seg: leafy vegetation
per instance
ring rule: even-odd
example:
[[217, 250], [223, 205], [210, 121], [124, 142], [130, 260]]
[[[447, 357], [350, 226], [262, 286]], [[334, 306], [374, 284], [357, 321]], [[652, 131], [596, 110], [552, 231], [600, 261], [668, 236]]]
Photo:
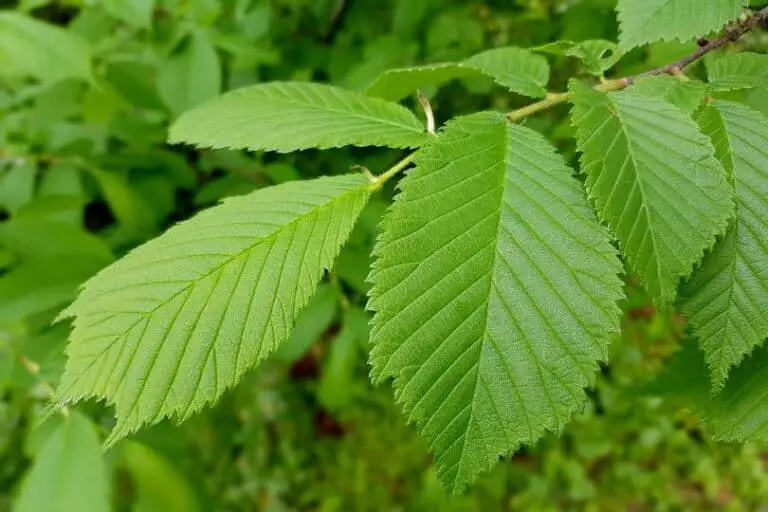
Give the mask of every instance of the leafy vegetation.
[[768, 93], [764, 57], [768, 6], [745, 0], [519, 0], [509, 5], [478, 1], [118, 0], [99, 2], [25, 0], [0, 12], [0, 447], [0, 510], [263, 510], [754, 509], [768, 502], [768, 469], [762, 462], [768, 412], [765, 384], [768, 290]]

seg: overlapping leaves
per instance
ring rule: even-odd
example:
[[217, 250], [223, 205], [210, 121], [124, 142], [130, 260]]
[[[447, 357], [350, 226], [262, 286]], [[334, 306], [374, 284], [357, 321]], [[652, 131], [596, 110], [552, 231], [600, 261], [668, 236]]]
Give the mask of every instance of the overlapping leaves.
[[577, 129], [582, 171], [587, 177], [587, 187], [601, 217], [612, 229], [633, 273], [639, 276], [655, 300], [660, 303], [668, 303], [675, 298], [680, 278], [689, 276], [706, 251], [714, 245], [716, 236], [723, 234], [733, 211], [732, 192], [726, 182], [723, 167], [715, 157], [712, 142], [699, 131], [696, 124], [677, 107], [660, 99], [626, 91], [605, 94], [596, 92], [577, 82], [572, 82], [573, 116]]
[[768, 196], [768, 120], [761, 114], [745, 106], [729, 102], [717, 101], [703, 112], [700, 121], [703, 131], [712, 138], [721, 160], [731, 176], [736, 195], [736, 218], [723, 238], [705, 258], [701, 266], [681, 291], [683, 298], [681, 306], [692, 325], [712, 374], [712, 379], [716, 390], [721, 389], [731, 368], [768, 337]]
[[591, 383], [598, 361], [604, 360], [610, 335], [618, 330], [621, 267], [607, 235], [590, 210], [577, 180], [544, 138], [527, 128], [508, 124], [499, 114], [479, 114], [452, 121], [441, 136], [420, 151], [416, 168], [403, 179], [399, 196], [385, 217], [370, 278], [373, 284], [370, 307], [374, 312], [371, 361], [375, 380], [394, 378], [395, 393], [410, 420], [416, 422], [435, 453], [440, 479], [457, 493], [502, 456], [510, 454], [522, 444], [536, 442], [547, 430], [559, 431], [586, 400], [583, 388]]
[[329, 269], [370, 194], [370, 184], [361, 175], [348, 175], [302, 182], [291, 182], [228, 200], [172, 228], [163, 235], [138, 248], [85, 283], [81, 296], [61, 315], [74, 317], [68, 361], [56, 398], [62, 404], [95, 396], [116, 405], [117, 424], [107, 443], [111, 443], [144, 425], [168, 416], [186, 417], [217, 398], [225, 389], [233, 385], [244, 372], [273, 352], [289, 336], [294, 321], [314, 292], [325, 269]]

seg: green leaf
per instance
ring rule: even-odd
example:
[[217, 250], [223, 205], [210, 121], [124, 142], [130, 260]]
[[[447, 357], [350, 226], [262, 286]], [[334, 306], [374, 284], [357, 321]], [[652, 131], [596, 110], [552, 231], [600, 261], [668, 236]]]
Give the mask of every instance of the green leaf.
[[330, 326], [336, 315], [340, 294], [338, 287], [327, 283], [319, 284], [317, 291], [297, 318], [290, 338], [280, 347], [275, 356], [276, 358], [289, 363], [293, 363], [302, 357], [309, 349], [325, 332]]
[[764, 442], [768, 434], [768, 347], [757, 348], [741, 365], [733, 369], [722, 390], [716, 395], [710, 394], [710, 380], [702, 352], [698, 350], [694, 340], [687, 340], [665, 365], [664, 370], [645, 388], [646, 393], [662, 397], [674, 405], [687, 408], [699, 415], [708, 432], [717, 440], [745, 442], [749, 441]]
[[73, 511], [106, 512], [110, 511], [109, 494], [109, 482], [96, 428], [89, 420], [75, 411], [70, 411], [68, 417], [57, 426], [49, 436], [36, 457], [32, 467], [23, 481], [19, 497], [13, 508], [14, 512], [68, 512]]
[[567, 41], [556, 41], [534, 48], [533, 51], [555, 55], [573, 57], [582, 61], [590, 74], [597, 76], [602, 76], [604, 72], [614, 66], [622, 58], [622, 53], [616, 44], [612, 42], [604, 40], [588, 40], [579, 42]]
[[92, 80], [91, 60], [91, 51], [87, 41], [68, 31], [21, 14], [4, 10], [0, 15], [0, 76], [20, 77], [34, 77], [46, 83], [52, 83], [68, 78], [74, 78], [88, 81]]
[[341, 331], [333, 340], [324, 363], [318, 386], [318, 400], [325, 409], [332, 412], [336, 412], [348, 404], [353, 399], [354, 377], [357, 364], [361, 361], [360, 348], [367, 339], [360, 339], [360, 333], [366, 331], [358, 326], [368, 326], [368, 315], [363, 310], [356, 307], [352, 307], [344, 313]]
[[179, 51], [174, 54], [162, 65], [157, 81], [158, 93], [174, 115], [178, 116], [186, 111], [215, 97], [220, 93], [222, 84], [221, 73], [221, 66], [215, 49], [209, 41], [204, 33], [195, 30]]
[[130, 474], [135, 485], [136, 499], [133, 510], [144, 512], [194, 512], [200, 509], [194, 489], [179, 471], [163, 456], [146, 446], [135, 442], [125, 441], [120, 445], [120, 462]]
[[549, 67], [546, 59], [528, 50], [514, 47], [506, 47], [494, 49], [478, 54], [458, 63], [445, 63], [388, 70], [380, 75], [376, 80], [367, 87], [366, 94], [393, 101], [397, 101], [419, 89], [431, 86], [438, 86], [455, 79], [476, 76], [489, 76], [501, 85], [508, 88], [513, 92], [532, 97], [543, 97], [546, 93], [545, 87], [549, 78]]
[[607, 344], [619, 328], [618, 298], [622, 297], [621, 264], [605, 230], [599, 225], [570, 169], [544, 138], [527, 128], [506, 123], [502, 114], [483, 113], [452, 121], [441, 135], [418, 152], [417, 165], [401, 182], [401, 192], [384, 218], [370, 278], [373, 285], [369, 307], [376, 312], [372, 326], [372, 376], [377, 382], [393, 376], [396, 397], [435, 453], [440, 480], [457, 493], [498, 460], [526, 443], [534, 443], [548, 431], [559, 432], [586, 400], [583, 388], [592, 384], [598, 361], [605, 360]]
[[701, 105], [708, 91], [706, 84], [696, 80], [681, 80], [677, 77], [666, 75], [660, 75], [640, 79], [632, 85], [632, 91], [646, 96], [657, 97], [665, 100], [681, 109], [687, 115], [692, 115]]
[[536, 98], [545, 96], [547, 83], [549, 79], [549, 66], [545, 58], [525, 49], [513, 47], [505, 47], [485, 51], [462, 61], [461, 65], [475, 69], [491, 77], [499, 84], [507, 88], [512, 92]]
[[104, 9], [116, 18], [125, 22], [130, 25], [145, 28], [151, 25], [152, 16], [154, 8], [155, 0], [103, 0], [102, 3]]
[[768, 120], [761, 114], [745, 106], [729, 102], [717, 101], [704, 111], [700, 119], [702, 130], [712, 138], [721, 159], [731, 175], [736, 193], [736, 220], [729, 228], [725, 236], [706, 257], [692, 279], [681, 288], [681, 309], [687, 316], [704, 352], [707, 364], [711, 371], [714, 388], [718, 391], [723, 387], [730, 369], [768, 337], [768, 196]]
[[4, 170], [0, 167], [0, 209], [6, 209], [11, 212], [15, 212], [30, 201], [34, 194], [35, 183], [37, 175], [37, 166], [35, 162], [30, 159], [17, 164], [11, 164], [10, 169]]
[[716, 235], [722, 235], [733, 212], [732, 193], [725, 180], [723, 167], [715, 157], [711, 141], [700, 133], [695, 123], [675, 106], [662, 100], [627, 91], [604, 94], [597, 92], [578, 82], [572, 81], [573, 120], [577, 128], [578, 147], [581, 152], [581, 164], [590, 197], [594, 199], [600, 217], [611, 227], [629, 264], [631, 271], [642, 280], [655, 302], [665, 304], [674, 299], [680, 277], [688, 277], [705, 252], [714, 245]]
[[19, 217], [0, 223], [0, 244], [13, 249], [16, 254], [29, 259], [51, 258], [69, 255], [82, 255], [104, 260], [105, 264], [111, 261], [112, 257], [111, 251], [104, 241], [80, 228], [76, 228], [64, 223]]
[[202, 147], [260, 150], [287, 152], [310, 148], [325, 149], [350, 145], [357, 146], [383, 146], [399, 148], [418, 147], [425, 139], [426, 135], [420, 122], [410, 111], [399, 105], [324, 84], [293, 82], [272, 82], [236, 90], [183, 115], [170, 129], [169, 143], [185, 142]]
[[293, 322], [312, 296], [325, 269], [329, 268], [371, 193], [370, 183], [361, 175], [346, 175], [300, 182], [290, 182], [229, 199], [168, 230], [165, 234], [139, 247], [88, 281], [77, 299], [61, 316], [75, 316], [66, 369], [56, 399], [63, 405], [95, 396], [116, 405], [117, 423], [106, 444], [111, 444], [142, 426], [172, 415], [182, 419], [219, 397], [224, 390], [234, 385], [242, 374], [274, 351], [290, 336]]
[[476, 76], [481, 74], [472, 68], [464, 67], [457, 63], [442, 63], [436, 64], [387, 70], [376, 78], [374, 82], [367, 86], [365, 92], [368, 96], [372, 96], [392, 101], [398, 101], [417, 90], [433, 86], [438, 86], [455, 79], [470, 76]]
[[757, 87], [768, 87], [768, 55], [744, 52], [734, 54], [722, 55], [707, 60], [706, 65], [709, 83], [715, 90], [724, 91]]
[[748, 6], [749, 0], [619, 0], [617, 7], [620, 30], [620, 46], [626, 50], [648, 43], [660, 40], [673, 40], [688, 41], [721, 29], [727, 23], [737, 18], [743, 8]]

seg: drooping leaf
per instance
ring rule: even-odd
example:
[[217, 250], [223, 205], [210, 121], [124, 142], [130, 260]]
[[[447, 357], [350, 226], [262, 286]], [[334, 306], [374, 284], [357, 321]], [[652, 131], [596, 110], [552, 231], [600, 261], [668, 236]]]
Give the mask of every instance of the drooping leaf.
[[498, 83], [513, 92], [534, 98], [543, 97], [546, 93], [546, 86], [549, 79], [549, 66], [545, 58], [526, 49], [511, 47], [503, 47], [485, 51], [462, 61], [461, 65], [475, 69], [491, 77]]
[[620, 26], [620, 46], [626, 50], [655, 41], [676, 39], [685, 42], [721, 29], [727, 23], [737, 18], [743, 8], [748, 6], [749, 0], [619, 0], [617, 6], [618, 18]]
[[759, 87], [768, 87], [768, 55], [745, 52], [719, 56], [706, 61], [706, 65], [709, 84], [715, 89], [721, 91]]
[[91, 59], [91, 50], [87, 41], [71, 32], [12, 11], [1, 11], [0, 16], [0, 76], [33, 77], [45, 83], [51, 83], [68, 78], [92, 80]]
[[717, 101], [703, 112], [700, 121], [703, 131], [712, 138], [719, 156], [732, 178], [736, 193], [736, 218], [723, 238], [706, 257], [692, 279], [681, 288], [681, 309], [687, 316], [704, 352], [707, 364], [711, 371], [715, 390], [721, 390], [731, 368], [768, 337], [768, 216], [768, 120], [761, 114], [745, 106], [730, 102]]
[[60, 316], [74, 317], [68, 361], [56, 398], [59, 403], [71, 403], [91, 397], [101, 398], [116, 406], [117, 425], [106, 443], [110, 444], [142, 426], [168, 416], [186, 418], [236, 383], [242, 374], [275, 350], [288, 338], [294, 321], [313, 294], [325, 269], [329, 268], [369, 196], [371, 187], [362, 175], [347, 175], [301, 182], [290, 182], [226, 200], [219, 206], [206, 210], [136, 249], [88, 281], [76, 301]]
[[202, 147], [261, 150], [287, 152], [310, 148], [324, 149], [349, 145], [360, 146], [383, 146], [399, 148], [417, 147], [424, 141], [426, 135], [421, 124], [413, 114], [402, 106], [325, 84], [292, 82], [274, 82], [241, 88], [184, 114], [170, 129], [169, 141], [173, 143], [185, 142]]
[[392, 69], [385, 72], [378, 76], [374, 82], [367, 86], [365, 93], [369, 96], [377, 97], [391, 101], [398, 101], [417, 90], [433, 86], [438, 86], [455, 79], [470, 76], [475, 76], [481, 73], [468, 67], [463, 67], [458, 63], [441, 63], [429, 65]]
[[332, 323], [336, 314], [340, 294], [338, 287], [328, 283], [324, 283], [319, 285], [317, 290], [295, 322], [291, 336], [282, 345], [275, 355], [277, 359], [290, 363], [294, 362], [301, 358], [314, 343], [319, 339]]
[[684, 81], [669, 75], [659, 75], [645, 78], [639, 80], [632, 85], [632, 92], [639, 93], [648, 96], [653, 96], [661, 98], [673, 104], [681, 109], [686, 115], [692, 115], [701, 105], [708, 91], [706, 84], [696, 80], [686, 80]]
[[614, 66], [622, 57], [622, 53], [616, 44], [612, 42], [604, 40], [588, 40], [579, 42], [567, 41], [556, 41], [532, 49], [537, 52], [546, 53], [554, 55], [572, 57], [581, 60], [589, 73], [596, 76], [602, 76], [604, 72]]
[[203, 32], [195, 31], [178, 52], [171, 56], [167, 62], [162, 66], [157, 80], [157, 89], [162, 99], [176, 117], [184, 112], [217, 96], [221, 90], [221, 65], [215, 49]]
[[322, 406], [329, 411], [334, 412], [342, 408], [352, 400], [355, 381], [354, 376], [357, 364], [362, 360], [360, 347], [367, 341], [367, 337], [361, 340], [361, 333], [367, 334], [365, 329], [368, 324], [368, 314], [360, 308], [353, 307], [344, 312], [341, 330], [331, 343], [329, 351], [324, 362], [317, 392], [318, 399]]
[[605, 94], [597, 92], [574, 80], [571, 84], [573, 107], [572, 117], [576, 127], [582, 172], [586, 174], [588, 194], [594, 199], [599, 215], [612, 229], [633, 273], [639, 276], [656, 303], [669, 303], [675, 296], [680, 277], [688, 277], [705, 252], [714, 245], [715, 236], [723, 234], [733, 211], [732, 192], [726, 182], [722, 165], [716, 160], [711, 141], [700, 133], [696, 124], [677, 107], [661, 99], [626, 91]]
[[438, 86], [458, 78], [487, 75], [498, 83], [516, 93], [532, 97], [543, 97], [546, 92], [545, 87], [549, 78], [549, 67], [546, 59], [528, 50], [514, 47], [506, 47], [489, 50], [473, 56], [461, 62], [436, 64], [388, 70], [380, 75], [376, 80], [367, 87], [366, 94], [396, 102], [419, 89], [431, 86]]
[[586, 400], [583, 388], [592, 382], [598, 361], [604, 360], [610, 336], [618, 330], [619, 312], [616, 302], [622, 295], [621, 266], [607, 235], [590, 210], [576, 178], [544, 138], [527, 128], [506, 123], [502, 114], [483, 113], [452, 121], [441, 135], [419, 151], [416, 168], [401, 181], [401, 192], [385, 217], [370, 278], [373, 285], [369, 308], [375, 311], [371, 334], [373, 377], [377, 381], [393, 377], [395, 393], [410, 421], [416, 422], [435, 453], [439, 477], [447, 487], [457, 493], [498, 460], [526, 443], [534, 443], [547, 431], [559, 431]]
[[97, 431], [94, 425], [86, 418], [75, 411], [70, 411], [68, 417], [61, 421], [49, 435], [36, 456], [33, 464], [23, 481], [18, 499], [13, 508], [14, 512], [69, 512], [77, 510], [93, 512], [110, 511], [109, 482]]

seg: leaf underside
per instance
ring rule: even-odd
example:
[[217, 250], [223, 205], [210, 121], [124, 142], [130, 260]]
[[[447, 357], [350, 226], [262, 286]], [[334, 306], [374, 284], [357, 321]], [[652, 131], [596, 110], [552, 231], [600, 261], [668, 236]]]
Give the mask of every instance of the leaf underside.
[[704, 111], [700, 119], [703, 132], [712, 138], [721, 160], [731, 174], [736, 193], [736, 218], [723, 238], [706, 257], [690, 281], [681, 287], [681, 310], [686, 314], [705, 354], [705, 359], [711, 371], [714, 389], [720, 391], [731, 369], [768, 337], [768, 200], [768, 120], [761, 114], [745, 106], [729, 102], [717, 101]]
[[732, 192], [726, 182], [723, 167], [715, 156], [711, 141], [700, 133], [696, 124], [677, 107], [660, 99], [648, 97], [628, 91], [601, 94], [575, 81], [571, 83], [573, 107], [572, 117], [577, 129], [578, 146], [581, 153], [581, 170], [587, 177], [586, 182], [590, 197], [594, 199], [600, 217], [611, 227], [629, 263], [631, 271], [639, 277], [657, 303], [668, 303], [675, 298], [680, 278], [689, 276], [705, 251], [714, 245], [715, 236], [723, 234], [733, 211]]
[[620, 46], [626, 50], [648, 43], [661, 40], [673, 40], [688, 41], [721, 29], [727, 23], [737, 18], [743, 8], [748, 5], [749, 0], [619, 0], [617, 5], [618, 19], [620, 27]]
[[289, 336], [294, 321], [316, 289], [325, 269], [329, 269], [370, 194], [370, 183], [361, 175], [347, 175], [301, 182], [291, 182], [226, 200], [220, 205], [203, 212], [135, 250], [88, 281], [77, 299], [61, 316], [75, 316], [69, 349], [69, 359], [55, 400], [64, 404], [96, 396], [116, 405], [117, 424], [106, 444], [112, 443], [143, 425], [170, 416], [186, 418], [236, 383], [242, 374], [269, 355]]
[[422, 125], [412, 112], [397, 104], [325, 84], [293, 82], [271, 82], [235, 90], [183, 114], [170, 128], [169, 143], [187, 143], [202, 147], [258, 150], [288, 152], [311, 148], [324, 149], [347, 146], [381, 146], [397, 148], [411, 148], [420, 146], [427, 136]]
[[534, 98], [543, 97], [546, 93], [546, 85], [549, 79], [549, 66], [545, 58], [526, 49], [514, 47], [502, 47], [483, 52], [457, 63], [444, 63], [388, 70], [380, 75], [366, 90], [366, 95], [378, 97], [392, 101], [398, 101], [419, 89], [431, 86], [439, 86], [451, 80], [471, 76], [488, 76], [501, 85], [516, 93]]
[[372, 327], [372, 376], [378, 381], [393, 377], [395, 393], [410, 421], [416, 422], [435, 453], [439, 476], [446, 487], [458, 493], [502, 456], [510, 454], [522, 444], [535, 442], [548, 430], [558, 432], [585, 402], [583, 388], [592, 382], [598, 361], [604, 360], [611, 335], [619, 330], [617, 300], [622, 296], [621, 265], [607, 235], [590, 210], [576, 178], [544, 138], [527, 128], [506, 123], [502, 115], [483, 113], [450, 122], [447, 129], [418, 153], [417, 166], [400, 182], [401, 191], [383, 221], [370, 278], [373, 284], [369, 308], [376, 312]]

